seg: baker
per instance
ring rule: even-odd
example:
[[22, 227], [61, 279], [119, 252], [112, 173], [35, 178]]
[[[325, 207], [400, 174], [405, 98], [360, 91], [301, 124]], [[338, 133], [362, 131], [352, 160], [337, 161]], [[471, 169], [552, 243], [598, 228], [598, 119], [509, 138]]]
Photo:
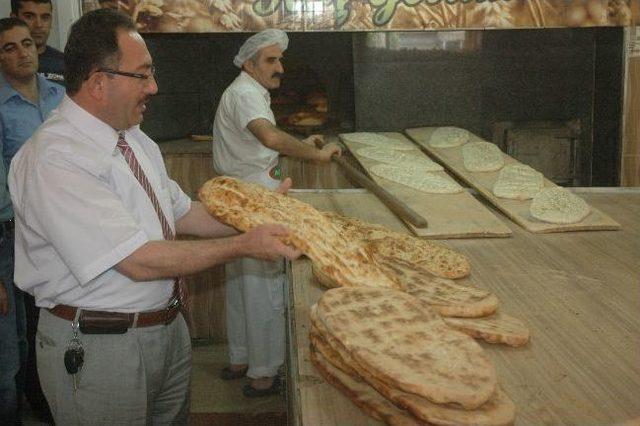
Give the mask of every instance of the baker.
[[[217, 108], [213, 125], [213, 166], [217, 173], [238, 178], [273, 189], [280, 185], [279, 154], [312, 161], [329, 162], [332, 156], [341, 154], [340, 148], [332, 143], [316, 148], [315, 143], [323, 138], [317, 134], [301, 140], [277, 128], [270, 104], [269, 90], [279, 88], [284, 70], [282, 63], [283, 53], [288, 48], [288, 38], [285, 32], [275, 29], [267, 29], [248, 38], [240, 48], [232, 63], [242, 71], [224, 92]], [[283, 288], [284, 278], [283, 261], [269, 262], [246, 258], [225, 265], [227, 328], [231, 364], [222, 370], [221, 377], [227, 380], [248, 376], [251, 380], [243, 389], [243, 394], [248, 397], [264, 396], [279, 392], [280, 382], [277, 378], [278, 368], [284, 363], [285, 339], [284, 302]]]
[[[295, 259], [300, 253], [280, 241], [289, 231], [280, 225], [262, 225], [240, 235], [211, 217], [200, 202], [191, 201], [167, 174], [158, 145], [139, 129], [148, 100], [158, 91], [153, 62], [145, 43], [128, 16], [114, 10], [102, 9], [85, 14], [72, 26], [65, 51], [67, 93], [59, 107], [14, 156], [9, 173], [9, 188], [15, 210], [15, 284], [33, 295], [41, 311], [37, 337], [38, 365], [42, 386], [57, 425], [101, 424], [188, 424], [191, 350], [188, 331], [178, 304], [189, 305], [182, 277], [244, 255], [273, 261], [283, 256]], [[203, 240], [175, 241], [175, 234], [195, 235]]]

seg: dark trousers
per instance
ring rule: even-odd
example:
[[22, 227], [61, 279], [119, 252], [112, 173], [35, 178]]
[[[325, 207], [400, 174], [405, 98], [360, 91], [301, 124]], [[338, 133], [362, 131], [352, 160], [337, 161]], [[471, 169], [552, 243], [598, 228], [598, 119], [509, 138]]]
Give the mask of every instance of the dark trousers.
[[19, 422], [19, 413], [21, 396], [24, 390], [24, 375], [22, 374], [27, 355], [27, 349], [25, 317], [23, 298], [24, 293], [13, 284], [14, 260], [13, 247], [14, 241], [12, 229], [0, 225], [0, 285], [4, 286], [8, 300], [8, 311], [6, 315], [0, 314], [0, 424], [12, 425]]
[[26, 336], [29, 348], [26, 362], [24, 375], [25, 379], [25, 396], [34, 412], [41, 420], [52, 421], [50, 409], [41, 387], [37, 369], [36, 352], [35, 345], [37, 328], [39, 316], [39, 309], [35, 304], [34, 296], [24, 293], [24, 301], [26, 317]]

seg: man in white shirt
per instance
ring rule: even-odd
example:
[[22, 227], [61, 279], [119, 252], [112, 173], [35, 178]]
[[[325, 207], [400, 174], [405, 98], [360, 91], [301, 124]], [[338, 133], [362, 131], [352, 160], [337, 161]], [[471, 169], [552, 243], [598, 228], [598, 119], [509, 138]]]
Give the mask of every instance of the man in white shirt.
[[[130, 18], [114, 10], [99, 10], [86, 14], [72, 26], [66, 50], [68, 94], [59, 107], [17, 153], [10, 167], [9, 182], [16, 222], [15, 282], [20, 288], [34, 295], [41, 312], [37, 339], [38, 365], [42, 386], [57, 424], [187, 424], [191, 358], [190, 338], [176, 302], [179, 277], [243, 256], [274, 260], [284, 256], [295, 259], [300, 254], [279, 240], [289, 232], [283, 226], [265, 225], [241, 235], [213, 219], [199, 202], [192, 202], [168, 176], [158, 146], [139, 129], [148, 99], [157, 92], [152, 58]], [[174, 241], [175, 234], [195, 235], [206, 239], [195, 241]]]
[[[322, 136], [314, 135], [301, 141], [276, 127], [268, 90], [278, 88], [284, 71], [281, 61], [288, 44], [288, 38], [285, 32], [275, 29], [267, 29], [247, 39], [234, 59], [234, 64], [242, 70], [240, 74], [222, 95], [213, 123], [213, 164], [217, 173], [235, 177], [273, 189], [279, 185], [278, 155], [282, 154], [306, 160], [328, 162], [333, 155], [341, 155], [340, 147], [329, 143], [320, 149], [315, 146], [317, 140], [322, 140]], [[227, 332], [229, 341], [230, 365], [221, 371], [221, 377], [228, 380], [248, 376], [252, 382], [243, 388], [243, 394], [248, 397], [265, 396], [279, 392], [280, 384], [276, 373], [284, 361], [285, 330], [283, 289], [284, 279], [282, 262], [268, 262], [244, 258], [225, 265], [226, 283]]]

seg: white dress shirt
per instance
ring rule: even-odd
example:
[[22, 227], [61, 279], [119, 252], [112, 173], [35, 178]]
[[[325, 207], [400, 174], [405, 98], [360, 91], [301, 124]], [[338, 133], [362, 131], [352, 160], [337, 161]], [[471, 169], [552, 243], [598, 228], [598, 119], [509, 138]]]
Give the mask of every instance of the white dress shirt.
[[249, 181], [265, 184], [265, 179], [269, 180], [268, 173], [271, 168], [277, 165], [279, 153], [263, 145], [251, 132], [246, 126], [255, 119], [263, 118], [275, 125], [275, 118], [270, 106], [270, 96], [267, 90], [248, 74], [243, 71], [239, 75], [225, 91], [222, 96], [215, 115], [213, 130], [213, 165], [217, 173], [240, 178]]
[[[137, 180], [117, 147], [118, 135], [116, 131], [65, 96], [59, 107], [17, 153], [11, 164], [9, 183], [16, 219], [15, 282], [18, 287], [35, 296], [37, 306], [48, 308], [60, 303], [85, 309], [121, 312], [135, 312], [155, 310], [165, 307], [172, 296], [174, 281], [170, 279], [147, 282], [135, 282], [116, 271], [114, 266], [150, 240], [164, 240], [159, 219], [147, 194]], [[191, 200], [167, 174], [159, 147], [136, 126], [126, 131], [125, 136], [152, 186], [170, 226], [175, 229], [175, 221], [189, 211]]]

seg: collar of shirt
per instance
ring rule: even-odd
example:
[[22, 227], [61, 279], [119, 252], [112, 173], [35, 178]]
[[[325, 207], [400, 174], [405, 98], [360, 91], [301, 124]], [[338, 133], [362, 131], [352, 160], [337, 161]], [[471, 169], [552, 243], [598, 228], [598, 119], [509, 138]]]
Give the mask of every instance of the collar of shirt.
[[[97, 146], [114, 156], [118, 153], [117, 144], [119, 132], [109, 125], [93, 115], [72, 100], [69, 96], [65, 95], [58, 109], [60, 114], [79, 131], [92, 140], [96, 142]], [[125, 133], [135, 132], [139, 129], [138, 125], [126, 130]]]
[[[41, 75], [36, 74], [36, 78], [37, 80], [40, 104], [42, 105], [46, 99], [59, 93], [65, 90], [61, 85], [49, 81]], [[32, 103], [9, 84], [2, 73], [0, 73], [0, 104], [4, 104], [10, 99], [16, 96], [26, 102]]]
[[244, 71], [241, 71], [239, 78], [243, 81], [256, 87], [264, 97], [267, 101], [269, 104], [270, 102], [270, 95], [269, 91], [250, 75]]

